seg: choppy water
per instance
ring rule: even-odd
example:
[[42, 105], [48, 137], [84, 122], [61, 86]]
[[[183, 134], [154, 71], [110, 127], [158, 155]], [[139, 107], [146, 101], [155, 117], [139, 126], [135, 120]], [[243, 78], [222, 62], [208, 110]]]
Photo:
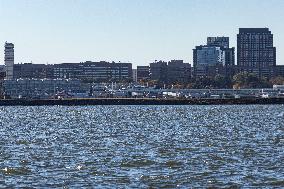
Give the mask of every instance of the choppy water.
[[81, 187], [94, 188], [171, 188], [226, 187], [240, 188], [253, 187], [284, 187], [284, 106], [278, 105], [264, 106], [257, 105], [253, 106], [102, 106], [68, 107], [57, 106], [43, 107], [0, 107], [0, 188], [7, 187], [26, 187], [47, 188], [56, 187], [77, 188]]

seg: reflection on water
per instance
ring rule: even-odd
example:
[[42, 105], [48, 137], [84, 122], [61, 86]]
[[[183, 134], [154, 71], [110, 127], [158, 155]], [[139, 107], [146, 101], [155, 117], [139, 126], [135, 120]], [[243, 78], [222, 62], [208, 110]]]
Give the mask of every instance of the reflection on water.
[[255, 106], [102, 106], [68, 107], [57, 106], [43, 107], [0, 107], [0, 187], [86, 187], [111, 188], [115, 187], [130, 188], [144, 188], [153, 187], [164, 188], [213, 187], [284, 187], [284, 106], [279, 105], [263, 106], [257, 105]]

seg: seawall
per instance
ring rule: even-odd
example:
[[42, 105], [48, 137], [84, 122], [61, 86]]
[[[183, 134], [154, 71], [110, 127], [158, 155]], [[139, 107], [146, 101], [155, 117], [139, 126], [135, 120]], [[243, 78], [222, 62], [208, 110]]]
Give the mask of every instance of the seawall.
[[12, 99], [0, 100], [0, 106], [50, 106], [54, 105], [71, 106], [98, 105], [231, 105], [262, 104], [284, 104], [284, 98], [269, 98], [247, 99], [157, 99], [135, 98], [93, 98], [89, 99], [68, 99], [60, 100], [54, 99], [40, 100]]

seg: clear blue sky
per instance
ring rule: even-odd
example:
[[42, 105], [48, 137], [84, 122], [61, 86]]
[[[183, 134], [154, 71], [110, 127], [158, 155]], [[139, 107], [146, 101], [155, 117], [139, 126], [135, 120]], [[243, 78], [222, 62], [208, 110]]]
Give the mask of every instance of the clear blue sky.
[[[198, 45], [205, 44], [207, 36], [229, 36], [231, 45], [236, 47], [236, 36], [239, 27], [269, 27], [274, 35], [274, 45], [277, 49], [277, 64], [284, 64], [284, 23], [284, 0], [155, 0], [0, 0], [0, 42], [3, 50], [5, 41], [15, 43], [15, 62], [51, 63], [78, 62], [89, 60], [97, 61], [102, 60], [131, 62], [135, 65], [146, 65], [156, 59], [159, 60], [182, 59], [192, 64], [192, 49]], [[4, 62], [4, 54], [0, 52], [0, 65]]]

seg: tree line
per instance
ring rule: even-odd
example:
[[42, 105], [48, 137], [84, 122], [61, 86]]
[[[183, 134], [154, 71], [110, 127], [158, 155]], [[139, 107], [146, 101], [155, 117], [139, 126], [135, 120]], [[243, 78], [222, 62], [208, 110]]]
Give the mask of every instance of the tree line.
[[186, 83], [174, 82], [165, 84], [165, 83], [153, 80], [147, 81], [140, 81], [140, 83], [145, 85], [147, 83], [148, 86], [155, 86], [158, 88], [169, 88], [192, 89], [214, 89], [223, 88], [230, 89], [235, 88], [233, 89], [252, 88], [272, 88], [274, 84], [275, 85], [284, 85], [284, 77], [280, 76], [272, 77], [274, 78], [269, 79], [262, 77], [259, 78], [258, 76], [252, 73], [244, 72], [240, 72], [232, 77], [232, 78], [224, 76], [225, 75], [217, 75], [214, 77], [201, 77], [193, 79], [190, 82]]

